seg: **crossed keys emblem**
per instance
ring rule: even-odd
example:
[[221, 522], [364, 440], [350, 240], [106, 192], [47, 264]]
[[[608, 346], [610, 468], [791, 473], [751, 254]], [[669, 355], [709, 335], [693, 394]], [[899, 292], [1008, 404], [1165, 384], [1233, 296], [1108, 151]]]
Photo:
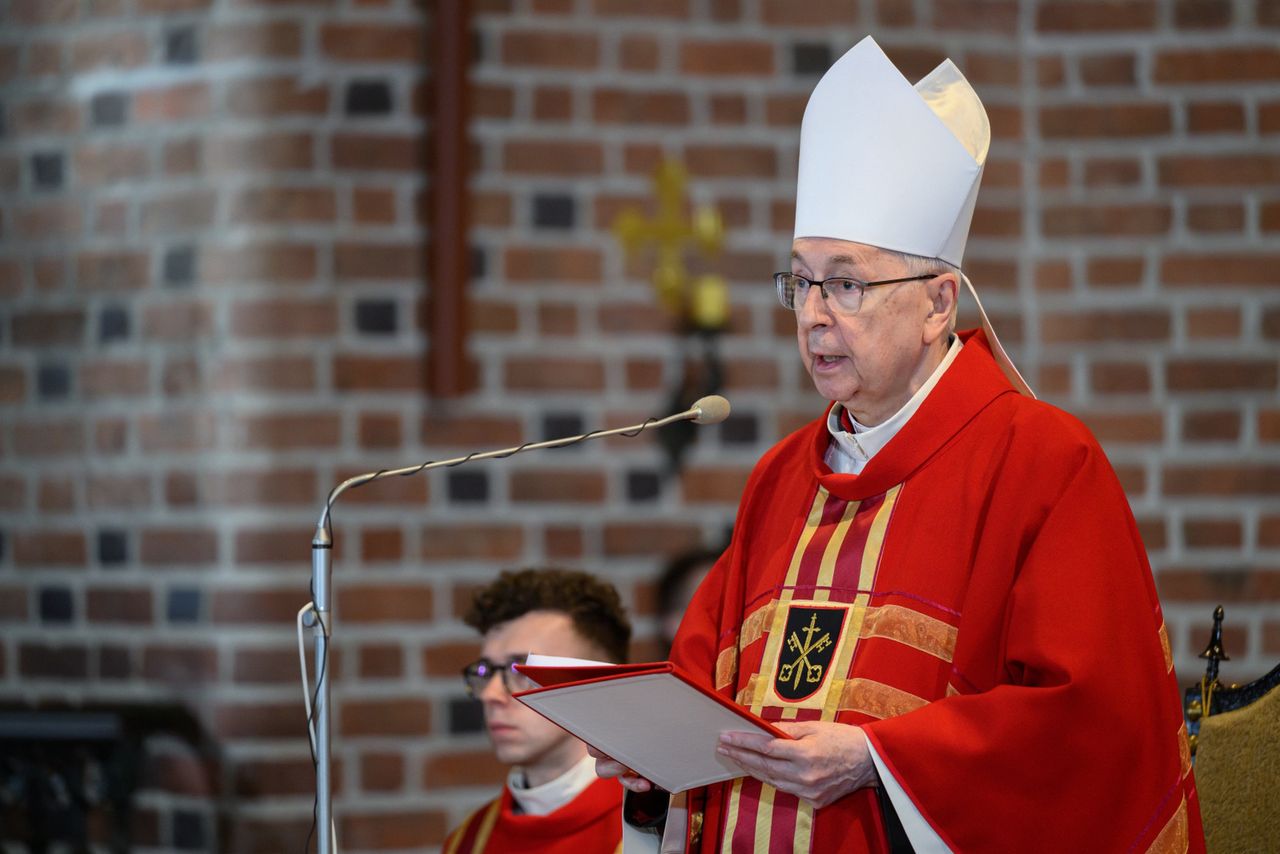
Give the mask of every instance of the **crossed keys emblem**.
[[782, 683], [791, 683], [791, 691], [798, 691], [802, 677], [807, 684], [819, 684], [822, 680], [824, 669], [823, 664], [812, 663], [809, 656], [819, 654], [833, 644], [830, 632], [824, 631], [817, 624], [817, 613], [813, 612], [808, 626], [801, 629], [805, 636], [803, 643], [796, 631], [792, 631], [787, 638], [787, 649], [797, 654], [796, 658], [780, 667], [778, 681]]

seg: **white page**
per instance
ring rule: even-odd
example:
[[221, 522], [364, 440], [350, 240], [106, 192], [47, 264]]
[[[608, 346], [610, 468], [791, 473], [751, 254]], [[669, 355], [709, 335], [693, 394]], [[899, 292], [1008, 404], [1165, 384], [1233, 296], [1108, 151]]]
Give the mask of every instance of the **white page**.
[[718, 781], [744, 776], [745, 772], [715, 752], [720, 732], [751, 731], [773, 735], [670, 673], [654, 673], [568, 686], [529, 694], [516, 698], [557, 724], [668, 791], [677, 792]]
[[525, 666], [548, 667], [574, 667], [597, 666], [617, 666], [616, 664], [609, 662], [567, 657], [544, 655], [530, 652], [525, 662]]

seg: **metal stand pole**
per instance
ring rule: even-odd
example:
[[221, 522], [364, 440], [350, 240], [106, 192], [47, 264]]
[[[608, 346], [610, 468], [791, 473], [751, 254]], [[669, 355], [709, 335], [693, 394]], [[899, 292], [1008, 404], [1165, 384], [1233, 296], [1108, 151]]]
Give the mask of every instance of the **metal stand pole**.
[[321, 524], [317, 529], [312, 545], [312, 593], [316, 623], [313, 629], [316, 683], [313, 712], [316, 758], [318, 847], [319, 854], [330, 854], [335, 850], [332, 835], [331, 743], [330, 689], [332, 668], [327, 660], [332, 629], [331, 590], [331, 568], [332, 542], [325, 525]]

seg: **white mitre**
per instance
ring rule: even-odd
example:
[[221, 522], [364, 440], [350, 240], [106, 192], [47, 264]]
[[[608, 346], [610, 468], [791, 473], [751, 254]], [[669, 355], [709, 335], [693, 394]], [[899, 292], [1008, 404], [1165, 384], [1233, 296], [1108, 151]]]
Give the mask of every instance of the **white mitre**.
[[823, 76], [809, 98], [802, 122], [794, 236], [836, 238], [945, 261], [960, 267], [990, 139], [989, 121], [977, 95], [950, 59], [945, 61], [913, 87], [869, 35], [846, 53]]
[[[937, 258], [961, 267], [991, 135], [989, 121], [978, 95], [948, 58], [913, 86], [897, 69], [869, 35], [843, 55], [823, 76], [809, 98], [802, 121], [794, 238], [815, 237], [838, 239], [929, 258]], [[1034, 395], [1004, 351], [966, 275], [965, 283], [974, 297], [997, 363], [1023, 394]]]

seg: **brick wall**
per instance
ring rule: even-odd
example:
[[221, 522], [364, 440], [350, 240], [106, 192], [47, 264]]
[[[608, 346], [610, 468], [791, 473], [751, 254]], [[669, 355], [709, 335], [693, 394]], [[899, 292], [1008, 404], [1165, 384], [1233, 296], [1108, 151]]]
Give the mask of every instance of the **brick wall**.
[[501, 567], [554, 561], [597, 569], [618, 584], [637, 618], [639, 656], [653, 651], [653, 575], [666, 554], [722, 536], [749, 468], [764, 448], [818, 411], [766, 277], [787, 257], [799, 116], [809, 89], [832, 59], [868, 31], [912, 77], [951, 55], [985, 98], [995, 136], [966, 261], [1004, 339], [1041, 395], [1083, 417], [1102, 439], [1125, 483], [1151, 554], [1184, 684], [1194, 679], [1212, 605], [1228, 606], [1228, 678], [1249, 679], [1280, 659], [1280, 413], [1277, 397], [1280, 327], [1280, 6], [1267, 0], [1060, 2], [1014, 0], [482, 0], [475, 5], [472, 351], [479, 389], [455, 402], [423, 394], [428, 3], [376, 0], [0, 0], [0, 700], [66, 703], [159, 702], [189, 707], [219, 750], [209, 775], [180, 741], [154, 738], [137, 827], [146, 846], [247, 851], [300, 847], [310, 822], [312, 783], [291, 623], [308, 596], [310, 531], [328, 487], [353, 473], [660, 415], [678, 366], [667, 320], [654, 305], [643, 264], [625, 261], [608, 228], [623, 207], [650, 204], [650, 173], [664, 156], [684, 160], [694, 202], [718, 206], [730, 232], [717, 268], [729, 280], [733, 320], [722, 343], [734, 418], [702, 433], [681, 477], [669, 478], [652, 439], [619, 440], [376, 485], [347, 494], [336, 511], [338, 633], [333, 661], [339, 836], [348, 851], [432, 846], [498, 779], [455, 674], [475, 645], [457, 617], [471, 589]]

